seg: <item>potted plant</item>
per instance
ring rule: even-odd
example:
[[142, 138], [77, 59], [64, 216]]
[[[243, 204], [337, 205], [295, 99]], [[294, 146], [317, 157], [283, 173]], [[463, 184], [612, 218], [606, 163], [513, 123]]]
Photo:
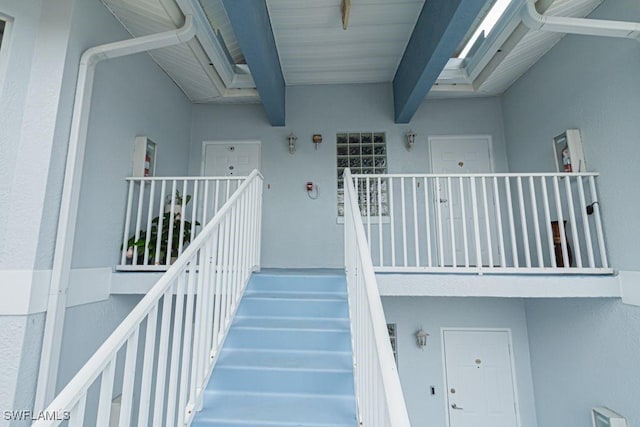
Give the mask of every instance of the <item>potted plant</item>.
[[[150, 230], [141, 230], [137, 240], [135, 235], [130, 236], [127, 243], [127, 258], [133, 260], [134, 248], [137, 248], [137, 259], [136, 265], [144, 265], [145, 244], [148, 251], [148, 264], [153, 264], [157, 253], [158, 245], [160, 245], [159, 256], [155, 263], [158, 264], [166, 264], [169, 255], [171, 263], [177, 258], [181, 240], [184, 249], [191, 241], [193, 225], [191, 221], [184, 220], [182, 236], [180, 233], [182, 225], [181, 217], [182, 213], [183, 200], [178, 190], [176, 193], [173, 215], [173, 224], [170, 224], [172, 213], [170, 199], [165, 206], [165, 210], [162, 216], [162, 229], [159, 237], [158, 232], [160, 220], [160, 215], [152, 219], [152, 225]], [[191, 195], [186, 195], [184, 199], [184, 207], [191, 201]], [[171, 248], [169, 248], [169, 239], [170, 229], [172, 234]], [[195, 227], [202, 225], [196, 220]], [[149, 240], [147, 245], [147, 233], [149, 233]]]

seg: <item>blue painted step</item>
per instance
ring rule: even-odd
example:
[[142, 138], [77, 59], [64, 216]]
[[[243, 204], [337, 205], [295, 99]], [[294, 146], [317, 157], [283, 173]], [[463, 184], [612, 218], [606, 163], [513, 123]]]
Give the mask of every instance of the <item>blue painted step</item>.
[[192, 426], [264, 427], [271, 426], [330, 427], [357, 426], [353, 382], [351, 341], [345, 279], [344, 275], [301, 272], [262, 272], [252, 276], [205, 393], [202, 411], [196, 414]]

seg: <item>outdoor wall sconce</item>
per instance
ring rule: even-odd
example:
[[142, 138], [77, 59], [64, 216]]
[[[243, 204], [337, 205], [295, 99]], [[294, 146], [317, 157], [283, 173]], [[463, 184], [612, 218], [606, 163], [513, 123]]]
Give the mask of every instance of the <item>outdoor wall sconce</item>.
[[312, 137], [312, 141], [315, 145], [315, 149], [317, 150], [318, 146], [318, 144], [322, 143], [322, 135], [320, 134], [314, 134]]
[[416, 337], [416, 343], [419, 348], [422, 349], [427, 346], [427, 339], [429, 335], [430, 334], [426, 333], [421, 327], [421, 329], [417, 331], [415, 335]]
[[407, 150], [411, 150], [415, 142], [415, 140], [416, 134], [411, 130], [410, 130], [406, 133], [407, 143]]
[[295, 153], [296, 149], [295, 144], [298, 138], [295, 136], [293, 132], [287, 137], [289, 153], [293, 155]]

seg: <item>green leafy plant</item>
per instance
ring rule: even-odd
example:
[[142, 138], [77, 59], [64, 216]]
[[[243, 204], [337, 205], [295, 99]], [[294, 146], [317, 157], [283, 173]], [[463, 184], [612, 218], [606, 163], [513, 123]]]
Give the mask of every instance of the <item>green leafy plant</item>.
[[[158, 234], [160, 223], [160, 216], [153, 218], [150, 231], [145, 230], [141, 230], [137, 240], [135, 234], [129, 237], [127, 244], [127, 250], [137, 248], [137, 264], [144, 264], [145, 244], [148, 251], [148, 264], [152, 264], [155, 259], [158, 247], [160, 245], [159, 257], [156, 263], [165, 264], [167, 260], [167, 255], [177, 258], [181, 240], [184, 249], [191, 241], [192, 237], [193, 222], [186, 220], [182, 221], [182, 212], [174, 209], [173, 220], [173, 224], [170, 224], [172, 211], [170, 210], [162, 214], [162, 229], [159, 237]], [[191, 195], [186, 195], [183, 202], [183, 198], [177, 190], [176, 192], [174, 208], [180, 208], [186, 207], [191, 200]], [[169, 239], [171, 229], [171, 248], [169, 248]], [[195, 227], [202, 225], [196, 220]], [[147, 245], [147, 233], [149, 233], [149, 240]], [[180, 232], [183, 226], [182, 239]]]

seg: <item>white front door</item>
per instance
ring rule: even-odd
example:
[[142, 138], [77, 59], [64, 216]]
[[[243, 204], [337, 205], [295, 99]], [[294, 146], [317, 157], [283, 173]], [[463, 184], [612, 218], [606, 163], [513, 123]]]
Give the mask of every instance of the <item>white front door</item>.
[[[498, 253], [497, 238], [487, 238], [487, 218], [491, 234], [495, 234], [493, 189], [491, 180], [485, 182], [485, 193], [480, 179], [476, 179], [476, 210], [474, 206], [469, 178], [462, 178], [462, 186], [459, 178], [439, 178], [435, 190], [436, 213], [439, 225], [437, 229], [439, 241], [439, 259], [444, 266], [477, 266], [479, 257], [481, 265], [497, 266], [499, 257]], [[491, 153], [490, 149], [491, 143], [489, 136], [429, 137], [432, 170], [434, 174], [469, 174], [492, 173]], [[484, 194], [488, 195], [486, 202], [489, 215], [485, 215], [485, 206]], [[480, 258], [477, 253], [477, 246], [480, 246]], [[479, 236], [479, 245], [476, 245], [476, 236]]]
[[255, 169], [260, 169], [260, 143], [256, 141], [248, 142], [243, 141], [241, 142], [204, 142], [203, 151], [203, 159], [202, 176], [248, 176]]
[[445, 330], [443, 334], [449, 427], [518, 427], [511, 352], [509, 335], [508, 331], [456, 330]]

